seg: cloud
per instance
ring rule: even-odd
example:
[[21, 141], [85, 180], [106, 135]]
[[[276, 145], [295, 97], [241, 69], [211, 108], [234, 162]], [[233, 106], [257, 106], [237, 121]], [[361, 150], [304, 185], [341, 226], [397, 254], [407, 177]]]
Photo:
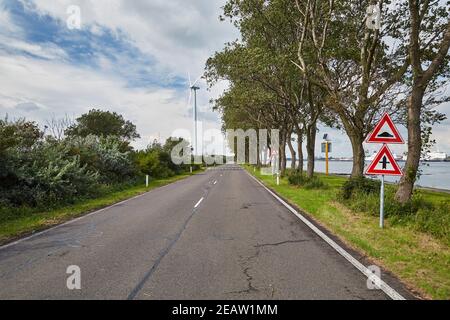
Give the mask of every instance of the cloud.
[[[75, 67], [53, 61], [37, 60], [30, 57], [18, 56], [0, 56], [0, 86], [3, 92], [7, 92], [15, 98], [5, 95], [0, 95], [0, 114], [7, 114], [15, 118], [24, 117], [35, 120], [42, 124], [52, 117], [61, 117], [67, 114], [73, 118], [93, 108], [115, 111], [137, 124], [138, 129], [144, 139], [135, 145], [142, 148], [155, 136], [169, 137], [175, 129], [184, 128], [188, 130], [192, 129], [192, 120], [189, 115], [186, 97], [173, 89], [161, 89], [129, 88], [124, 80], [120, 78], [112, 78], [108, 75], [99, 73], [86, 68]], [[204, 125], [208, 128], [217, 127], [217, 122], [210, 122], [206, 121]]]
[[[68, 115], [74, 118], [92, 108], [97, 108], [119, 112], [126, 118], [136, 123], [142, 139], [136, 143], [136, 147], [143, 147], [155, 137], [167, 138], [178, 128], [192, 129], [192, 106], [188, 105], [189, 90], [186, 78], [189, 71], [195, 76], [202, 73], [206, 59], [226, 41], [234, 40], [233, 28], [218, 22], [221, 2], [197, 1], [190, 3], [182, 1], [110, 1], [100, 0], [90, 1], [0, 0], [0, 114], [7, 114], [12, 118], [25, 117], [43, 123], [50, 118]], [[200, 118], [204, 121], [205, 128], [220, 128], [219, 116], [210, 112], [209, 100], [217, 91], [207, 92], [205, 84], [201, 84], [203, 90], [199, 93]], [[82, 15], [82, 30], [70, 30], [66, 28], [67, 7], [74, 4], [80, 6]]]
[[[96, 30], [100, 26], [112, 31], [118, 36], [126, 35], [139, 50], [156, 58], [158, 62], [169, 68], [172, 72], [185, 74], [190, 68], [193, 73], [200, 73], [208, 56], [213, 52], [220, 49], [224, 43], [233, 40], [238, 37], [237, 32], [232, 26], [226, 23], [219, 23], [220, 7], [224, 5], [225, 1], [199, 0], [195, 1], [173, 0], [169, 1], [163, 0], [141, 1], [115, 0], [61, 0], [57, 2], [50, 0], [34, 0], [35, 8], [42, 15], [47, 14], [58, 19], [63, 26], [68, 17], [66, 11], [69, 5], [78, 5], [81, 10], [82, 26], [84, 30]], [[29, 0], [22, 0], [22, 3], [29, 3]]]
[[29, 112], [34, 112], [40, 110], [39, 105], [38, 107], [35, 103], [29, 102], [25, 102], [27, 103], [21, 103], [15, 106], [15, 109], [21, 111], [28, 113]]

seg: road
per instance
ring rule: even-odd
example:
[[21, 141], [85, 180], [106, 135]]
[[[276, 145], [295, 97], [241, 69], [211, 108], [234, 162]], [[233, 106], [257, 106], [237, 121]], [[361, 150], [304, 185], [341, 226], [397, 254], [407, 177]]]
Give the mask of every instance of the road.
[[[389, 299], [381, 290], [367, 290], [366, 279], [362, 274], [289, 211], [244, 171], [234, 166], [226, 166], [203, 173], [150, 192], [142, 196], [106, 209], [0, 249], [0, 299], [232, 299]], [[68, 290], [66, 269], [72, 265], [80, 266], [82, 290]]]

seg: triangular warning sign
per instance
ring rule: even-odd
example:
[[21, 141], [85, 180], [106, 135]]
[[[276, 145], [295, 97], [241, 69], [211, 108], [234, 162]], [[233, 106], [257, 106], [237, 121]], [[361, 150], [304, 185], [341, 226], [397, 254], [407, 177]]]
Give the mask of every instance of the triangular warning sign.
[[374, 130], [369, 136], [366, 141], [368, 143], [385, 143], [400, 144], [404, 144], [404, 141], [389, 115], [390, 114], [385, 113], [380, 121], [377, 125]]
[[366, 172], [366, 175], [383, 175], [402, 176], [403, 174], [400, 168], [387, 145], [384, 145], [380, 151], [376, 156], [374, 160], [369, 166]]

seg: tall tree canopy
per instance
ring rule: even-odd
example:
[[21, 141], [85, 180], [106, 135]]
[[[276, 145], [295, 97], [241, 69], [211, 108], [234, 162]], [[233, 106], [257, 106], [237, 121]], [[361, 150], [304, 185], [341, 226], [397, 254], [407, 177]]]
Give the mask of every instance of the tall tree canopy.
[[102, 137], [115, 136], [124, 141], [131, 141], [141, 137], [136, 131], [136, 127], [132, 122], [124, 120], [123, 116], [114, 112], [104, 111], [96, 109], [92, 109], [87, 113], [76, 119], [76, 123], [71, 126], [66, 130], [65, 134], [70, 137], [71, 136], [88, 137], [86, 136], [92, 135]]

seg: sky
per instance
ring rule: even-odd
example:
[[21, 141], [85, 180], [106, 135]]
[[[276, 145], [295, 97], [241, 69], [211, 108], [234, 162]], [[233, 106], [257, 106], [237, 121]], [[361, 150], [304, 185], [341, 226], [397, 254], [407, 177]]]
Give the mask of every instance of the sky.
[[[233, 41], [239, 37], [237, 30], [228, 22], [219, 22], [224, 0], [0, 0], [0, 117], [7, 115], [11, 119], [24, 118], [36, 121], [43, 126], [47, 120], [67, 116], [75, 118], [93, 108], [118, 112], [137, 125], [141, 138], [133, 144], [138, 148], [143, 148], [155, 139], [164, 139], [177, 133], [193, 130], [192, 106], [189, 102], [188, 73], [194, 80], [203, 73], [206, 60], [216, 51], [221, 50], [226, 42]], [[206, 84], [201, 80], [198, 85], [202, 88], [198, 93], [199, 115], [205, 129], [221, 129], [220, 115], [212, 111], [210, 100], [219, 96], [227, 86], [222, 82], [211, 90], [206, 90]], [[319, 139], [327, 131], [335, 144], [333, 156], [352, 156], [349, 141], [342, 132], [320, 127]], [[433, 129], [438, 143], [435, 149], [450, 153], [450, 120]], [[74, 5], [80, 9], [81, 28], [70, 28], [74, 11], [67, 11]], [[439, 107], [445, 114], [450, 105]], [[403, 149], [394, 146], [394, 151], [401, 154]], [[401, 131], [406, 139], [406, 131], [402, 127]]]

